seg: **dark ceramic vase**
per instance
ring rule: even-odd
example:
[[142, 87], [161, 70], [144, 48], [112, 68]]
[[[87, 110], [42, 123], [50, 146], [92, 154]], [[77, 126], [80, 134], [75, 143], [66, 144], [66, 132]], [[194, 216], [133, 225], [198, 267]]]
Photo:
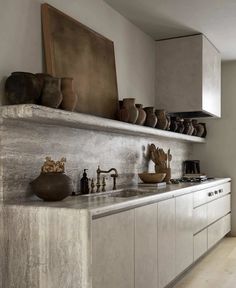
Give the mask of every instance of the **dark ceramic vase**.
[[139, 113], [138, 116], [137, 120], [135, 124], [140, 125], [144, 125], [146, 118], [146, 113], [143, 108], [143, 105], [141, 104], [137, 104], [135, 105], [138, 110]]
[[117, 114], [118, 114], [117, 116], [118, 120], [125, 122], [128, 122], [129, 116], [129, 111], [125, 108], [123, 106], [123, 100], [119, 100], [119, 109]]
[[189, 118], [185, 119], [184, 120], [184, 129], [183, 134], [189, 135], [193, 135], [192, 134], [194, 130], [194, 127], [193, 127], [191, 119], [187, 119]]
[[176, 118], [177, 117], [171, 117], [170, 130], [170, 131], [175, 132], [177, 132], [178, 126], [178, 122]]
[[34, 74], [25, 72], [13, 72], [7, 79], [5, 85], [5, 89], [7, 100], [10, 104], [36, 104], [39, 102], [40, 94], [40, 84], [37, 78]]
[[157, 117], [158, 121], [157, 120], [156, 128], [164, 130], [167, 130], [169, 125], [169, 119], [167, 119], [166, 111], [164, 110], [156, 110], [155, 113]]
[[196, 131], [196, 132], [194, 136], [201, 137], [202, 137], [202, 136], [204, 132], [204, 130], [205, 130], [203, 125], [199, 123], [197, 123], [197, 120], [192, 120], [193, 125]]
[[178, 117], [177, 116], [176, 120], [178, 124], [178, 127], [176, 132], [179, 133], [183, 134], [181, 133], [183, 133], [185, 128], [184, 124], [184, 120]]
[[155, 111], [155, 108], [153, 107], [147, 107], [145, 108], [144, 109], [145, 113], [146, 111], [146, 115], [145, 126], [154, 127], [156, 126], [157, 122], [158, 121], [154, 111]]
[[206, 123], [198, 123], [200, 124], [204, 127], [204, 131], [201, 137], [204, 138], [207, 136], [207, 132]]
[[138, 110], [135, 106], [135, 98], [124, 98], [123, 101], [123, 108], [127, 110], [129, 114], [128, 121], [126, 122], [131, 123], [133, 124], [136, 123], [136, 122], [138, 118], [138, 114], [139, 114]]
[[77, 96], [74, 90], [73, 85], [73, 78], [62, 78], [61, 81], [61, 90], [63, 99], [61, 104], [61, 108], [68, 111], [74, 111], [76, 107], [77, 101]]
[[35, 75], [37, 78], [39, 83], [40, 89], [40, 94], [41, 96], [43, 89], [44, 85], [44, 81], [45, 83], [46, 79], [51, 78], [53, 77], [49, 74], [45, 73], [36, 73]]
[[51, 77], [45, 79], [41, 99], [41, 104], [48, 107], [54, 108], [58, 108], [60, 105], [62, 101], [61, 84], [61, 79], [59, 78]]
[[48, 173], [42, 173], [34, 180], [30, 183], [33, 191], [35, 195], [42, 199], [46, 201], [60, 201], [72, 194], [73, 190], [72, 180], [65, 174], [61, 172], [52, 172]]

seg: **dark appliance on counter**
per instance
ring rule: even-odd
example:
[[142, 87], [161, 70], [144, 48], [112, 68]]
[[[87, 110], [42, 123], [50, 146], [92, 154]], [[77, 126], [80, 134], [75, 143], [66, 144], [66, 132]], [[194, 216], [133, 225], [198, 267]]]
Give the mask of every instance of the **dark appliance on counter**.
[[198, 160], [188, 160], [183, 162], [184, 168], [184, 175], [189, 174], [198, 174], [202, 173], [200, 171], [200, 161]]

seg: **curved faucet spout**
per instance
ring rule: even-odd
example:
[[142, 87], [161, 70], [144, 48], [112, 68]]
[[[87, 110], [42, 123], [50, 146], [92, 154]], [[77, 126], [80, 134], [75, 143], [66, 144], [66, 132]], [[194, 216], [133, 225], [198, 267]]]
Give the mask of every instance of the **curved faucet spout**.
[[100, 190], [100, 174], [107, 174], [113, 171], [114, 171], [114, 174], [111, 174], [111, 176], [113, 179], [113, 190], [116, 190], [116, 178], [118, 177], [118, 173], [116, 168], [112, 168], [108, 170], [101, 170], [100, 167], [99, 165], [96, 172], [97, 172], [97, 185], [96, 183], [97, 188], [97, 192], [101, 191]]

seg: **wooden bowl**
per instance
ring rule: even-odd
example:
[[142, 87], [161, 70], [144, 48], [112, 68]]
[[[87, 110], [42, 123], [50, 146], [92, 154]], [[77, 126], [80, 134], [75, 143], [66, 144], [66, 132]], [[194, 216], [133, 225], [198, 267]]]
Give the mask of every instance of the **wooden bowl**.
[[138, 175], [141, 180], [145, 183], [159, 183], [163, 181], [166, 175], [166, 173], [151, 173], [146, 172], [142, 173], [139, 173]]

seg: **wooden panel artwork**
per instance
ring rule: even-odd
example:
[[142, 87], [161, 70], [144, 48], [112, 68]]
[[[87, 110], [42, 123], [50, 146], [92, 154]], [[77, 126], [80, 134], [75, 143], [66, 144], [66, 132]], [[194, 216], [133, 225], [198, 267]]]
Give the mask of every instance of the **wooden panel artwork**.
[[74, 77], [75, 90], [78, 96], [78, 101], [76, 109], [77, 112], [85, 113], [108, 118], [114, 119], [117, 111], [118, 103], [118, 94], [116, 73], [114, 49], [114, 45], [112, 41], [95, 32], [77, 21], [51, 6], [47, 4], [42, 4], [42, 17], [44, 44], [46, 63], [46, 72], [57, 77]]

